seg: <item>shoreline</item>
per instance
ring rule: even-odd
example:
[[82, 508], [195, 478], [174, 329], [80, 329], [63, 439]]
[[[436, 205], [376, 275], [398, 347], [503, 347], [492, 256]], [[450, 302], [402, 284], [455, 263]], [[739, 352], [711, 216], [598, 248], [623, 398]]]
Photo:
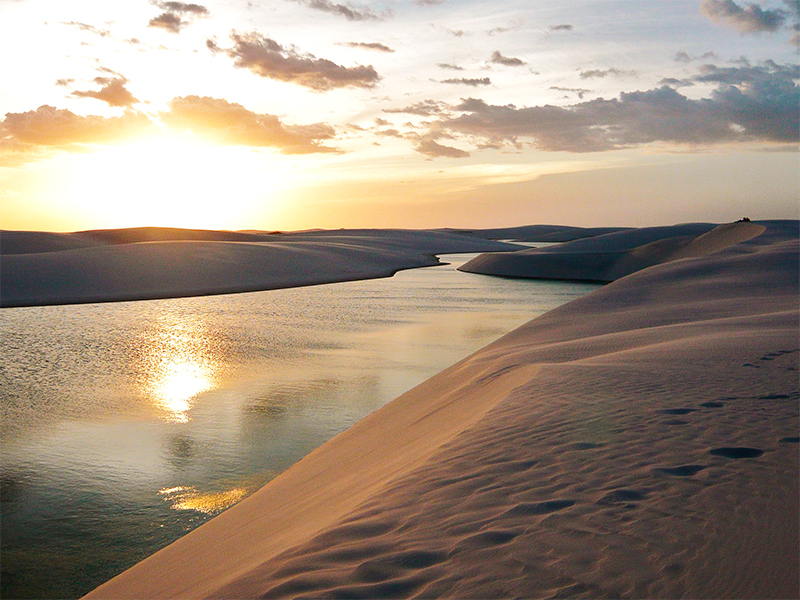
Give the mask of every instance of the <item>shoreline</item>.
[[403, 395], [317, 449], [247, 499], [88, 594], [87, 598], [350, 596], [410, 596], [487, 597], [569, 595], [607, 596], [780, 597], [798, 593], [798, 389], [798, 235], [769, 230], [719, 251], [670, 262], [639, 271], [531, 321]]

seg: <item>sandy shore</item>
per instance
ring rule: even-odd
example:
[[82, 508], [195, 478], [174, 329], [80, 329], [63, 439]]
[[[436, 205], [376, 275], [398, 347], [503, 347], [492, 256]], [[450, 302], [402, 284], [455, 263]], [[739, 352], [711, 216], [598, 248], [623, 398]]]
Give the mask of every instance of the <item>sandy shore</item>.
[[699, 242], [687, 256], [644, 269], [536, 319], [415, 388], [326, 443], [249, 498], [90, 593], [87, 598], [418, 597], [798, 597], [800, 574], [798, 416], [798, 224], [780, 222], [735, 226]]
[[399, 270], [439, 264], [435, 254], [515, 250], [519, 247], [475, 236], [444, 231], [390, 230], [357, 230], [317, 231], [280, 234], [148, 228], [92, 231], [69, 234], [5, 231], [0, 234], [2, 253], [0, 264], [0, 306], [10, 307], [152, 299], [254, 291], [391, 276]]

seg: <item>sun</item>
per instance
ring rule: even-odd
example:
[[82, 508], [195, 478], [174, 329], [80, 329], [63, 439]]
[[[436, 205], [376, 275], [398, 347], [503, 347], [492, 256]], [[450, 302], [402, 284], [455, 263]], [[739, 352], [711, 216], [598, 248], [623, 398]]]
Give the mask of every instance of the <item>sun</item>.
[[236, 229], [258, 217], [262, 221], [290, 183], [287, 176], [291, 172], [280, 168], [280, 159], [271, 152], [233, 146], [218, 146], [199, 141], [190, 136], [166, 135], [69, 157], [68, 166], [62, 169], [54, 196], [63, 199], [63, 204], [83, 213], [84, 220], [97, 223], [102, 227], [163, 226], [218, 229]]

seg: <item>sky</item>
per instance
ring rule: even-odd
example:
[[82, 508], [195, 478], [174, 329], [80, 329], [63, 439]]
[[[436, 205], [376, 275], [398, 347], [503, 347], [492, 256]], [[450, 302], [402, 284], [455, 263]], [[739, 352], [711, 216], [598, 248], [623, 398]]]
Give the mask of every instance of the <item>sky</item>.
[[351, 227], [498, 227], [539, 223], [642, 226], [693, 221], [727, 222], [739, 218], [797, 218], [800, 204], [800, 0], [559, 0], [362, 0], [280, 0], [173, 2], [157, 0], [0, 0], [0, 229], [64, 231], [141, 226], [274, 230]]

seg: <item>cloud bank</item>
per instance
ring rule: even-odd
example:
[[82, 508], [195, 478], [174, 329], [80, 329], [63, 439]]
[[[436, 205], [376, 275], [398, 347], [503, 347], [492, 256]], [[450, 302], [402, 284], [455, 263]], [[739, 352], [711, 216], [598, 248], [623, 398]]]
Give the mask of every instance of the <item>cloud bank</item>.
[[234, 32], [230, 35], [234, 46], [228, 49], [219, 48], [212, 40], [207, 40], [207, 46], [214, 52], [223, 52], [233, 59], [236, 67], [247, 69], [257, 75], [274, 80], [294, 83], [315, 91], [322, 92], [337, 88], [355, 87], [366, 88], [374, 87], [381, 78], [372, 66], [345, 67], [328, 60], [301, 53], [293, 47], [285, 47], [273, 40], [255, 32], [244, 34]]
[[449, 113], [431, 124], [432, 131], [467, 136], [490, 147], [519, 146], [528, 140], [539, 149], [549, 151], [586, 152], [612, 150], [659, 142], [697, 146], [741, 142], [800, 143], [800, 89], [792, 80], [800, 75], [797, 65], [782, 66], [768, 61], [762, 66], [725, 68], [707, 66], [694, 79], [719, 84], [709, 98], [691, 100], [668, 86], [622, 94], [618, 99], [598, 99], [563, 107], [549, 105], [517, 108], [513, 105], [491, 105], [480, 99], [468, 98], [452, 108], [457, 114]]

